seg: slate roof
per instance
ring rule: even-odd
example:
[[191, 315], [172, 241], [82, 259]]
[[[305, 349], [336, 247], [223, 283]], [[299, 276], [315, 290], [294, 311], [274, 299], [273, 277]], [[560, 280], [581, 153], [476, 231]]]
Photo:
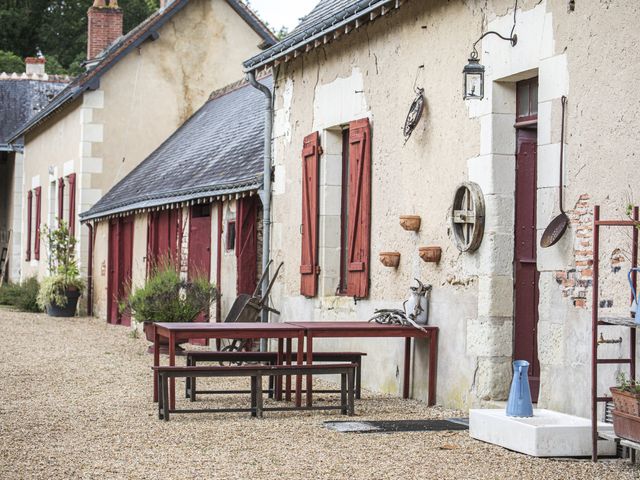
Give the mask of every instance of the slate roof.
[[[45, 120], [52, 114], [80, 96], [87, 90], [94, 90], [99, 88], [99, 79], [122, 58], [128, 53], [150, 38], [157, 38], [159, 29], [178, 12], [188, 4], [189, 0], [175, 0], [162, 9], [158, 10], [125, 35], [119, 38], [98, 57], [92, 61], [93, 65], [85, 72], [80, 75], [45, 108], [17, 131], [12, 134], [9, 141], [14, 141]], [[263, 39], [266, 46], [273, 45], [277, 40], [273, 34], [247, 6], [240, 0], [225, 0]]]
[[288, 60], [319, 46], [329, 42], [341, 35], [345, 34], [357, 28], [364, 23], [371, 21], [402, 5], [408, 0], [321, 0], [310, 13], [303, 18], [298, 26], [281, 41], [244, 62], [245, 71], [259, 70], [270, 67], [275, 63]]
[[7, 151], [23, 147], [22, 142], [17, 142], [11, 147], [8, 142], [10, 135], [30, 118], [48, 104], [55, 95], [65, 88], [71, 78], [66, 76], [29, 74], [11, 74], [1, 73], [0, 78], [0, 151]]
[[[229, 195], [258, 190], [262, 184], [264, 136], [264, 94], [243, 81], [235, 85], [214, 93], [208, 101], [158, 148], [87, 211], [80, 215], [82, 221], [105, 218], [133, 211], [142, 211], [170, 204], [179, 204], [205, 198], [214, 199], [224, 195]], [[272, 89], [272, 76], [262, 78], [260, 82]]]

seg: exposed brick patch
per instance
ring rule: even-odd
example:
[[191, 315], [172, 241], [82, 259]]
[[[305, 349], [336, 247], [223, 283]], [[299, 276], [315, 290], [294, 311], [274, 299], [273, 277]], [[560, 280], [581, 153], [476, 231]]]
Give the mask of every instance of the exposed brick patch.
[[120, 8], [113, 6], [107, 6], [99, 7], [93, 6], [88, 11], [88, 27], [87, 50], [87, 59], [91, 60], [97, 56], [123, 34], [123, 12]]
[[571, 299], [576, 308], [586, 308], [588, 304], [588, 294], [592, 285], [593, 249], [592, 245], [593, 229], [593, 215], [589, 203], [590, 195], [582, 194], [579, 198], [573, 210], [566, 212], [575, 233], [574, 242], [575, 267], [566, 271], [555, 271], [555, 280], [561, 287], [563, 296]]

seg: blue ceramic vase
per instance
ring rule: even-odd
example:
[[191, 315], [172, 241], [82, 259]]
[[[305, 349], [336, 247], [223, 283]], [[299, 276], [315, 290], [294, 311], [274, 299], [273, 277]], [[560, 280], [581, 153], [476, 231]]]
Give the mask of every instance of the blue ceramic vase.
[[533, 417], [533, 408], [528, 377], [529, 362], [522, 360], [515, 360], [513, 364], [514, 373], [506, 409], [506, 415], [513, 417]]

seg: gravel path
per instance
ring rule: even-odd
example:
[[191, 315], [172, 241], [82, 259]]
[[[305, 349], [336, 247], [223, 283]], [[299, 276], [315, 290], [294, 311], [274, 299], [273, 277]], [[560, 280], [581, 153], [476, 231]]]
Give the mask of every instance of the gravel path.
[[[323, 429], [322, 421], [346, 418], [331, 412], [265, 412], [265, 419], [252, 419], [246, 414], [174, 415], [169, 423], [158, 421], [150, 398], [152, 357], [146, 353], [146, 341], [130, 337], [128, 329], [110, 326], [93, 318], [54, 319], [41, 315], [19, 313], [0, 309], [0, 324], [3, 336], [11, 341], [0, 344], [0, 479], [116, 478], [139, 479], [197, 478], [220, 479], [240, 478], [331, 479], [521, 479], [640, 478], [640, 469], [621, 461], [606, 461], [595, 465], [587, 461], [559, 461], [535, 459], [473, 440], [464, 432], [373, 434], [343, 434]], [[394, 419], [441, 418], [461, 413], [426, 407], [423, 403], [363, 393], [364, 398], [355, 404], [359, 419]], [[231, 397], [217, 402], [245, 404], [248, 398]]]

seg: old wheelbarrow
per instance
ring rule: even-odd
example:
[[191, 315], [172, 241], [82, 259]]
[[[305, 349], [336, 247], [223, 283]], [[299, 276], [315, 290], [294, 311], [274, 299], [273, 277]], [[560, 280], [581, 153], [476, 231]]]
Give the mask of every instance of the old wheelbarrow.
[[[274, 275], [269, 282], [265, 291], [261, 293], [261, 289], [264, 279], [268, 277], [270, 267], [273, 262], [269, 261], [252, 295], [246, 294], [240, 294], [235, 300], [229, 312], [223, 322], [259, 322], [263, 311], [267, 311], [280, 315], [279, 311], [273, 308], [268, 305], [270, 292], [282, 266], [284, 265], [282, 261], [277, 268]], [[247, 351], [251, 349], [253, 342], [251, 339], [234, 339], [219, 350], [224, 351]]]

